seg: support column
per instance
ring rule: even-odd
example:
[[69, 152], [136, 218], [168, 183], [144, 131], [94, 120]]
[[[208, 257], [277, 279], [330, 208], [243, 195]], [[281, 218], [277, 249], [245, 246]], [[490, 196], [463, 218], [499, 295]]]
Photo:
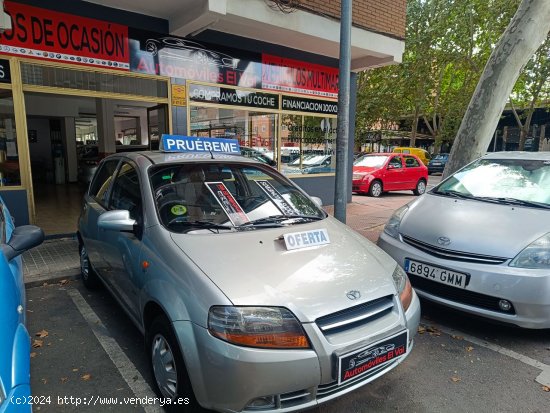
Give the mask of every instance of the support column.
[[76, 182], [77, 180], [78, 168], [77, 161], [76, 138], [75, 117], [64, 117], [64, 125], [65, 151], [67, 158], [67, 162], [68, 182]]
[[97, 98], [96, 103], [97, 129], [98, 149], [100, 156], [116, 153], [115, 125], [114, 120], [114, 103], [109, 100]]

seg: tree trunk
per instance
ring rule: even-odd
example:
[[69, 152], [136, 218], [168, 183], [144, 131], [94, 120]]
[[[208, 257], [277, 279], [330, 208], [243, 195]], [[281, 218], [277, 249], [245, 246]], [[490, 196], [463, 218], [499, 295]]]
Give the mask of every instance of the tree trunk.
[[517, 11], [492, 53], [485, 67], [461, 124], [451, 151], [450, 157], [443, 175], [444, 178], [485, 153], [490, 143], [502, 112], [520, 72], [546, 38], [550, 30], [550, 1], [542, 0], [522, 0]]

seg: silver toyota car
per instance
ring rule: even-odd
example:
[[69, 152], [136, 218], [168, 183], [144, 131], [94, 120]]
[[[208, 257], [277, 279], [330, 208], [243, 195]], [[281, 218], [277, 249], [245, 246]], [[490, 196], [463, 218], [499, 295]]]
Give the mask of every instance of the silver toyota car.
[[407, 272], [413, 285], [420, 296], [444, 305], [486, 318], [527, 328], [550, 328], [550, 152], [499, 152], [486, 155], [461, 169], [416, 201], [397, 210], [388, 222], [377, 244], [392, 256]]
[[189, 137], [170, 138], [165, 148], [178, 141], [177, 150], [196, 150], [188, 153], [151, 152], [116, 154], [102, 160], [86, 195], [78, 232], [83, 283], [90, 288], [104, 283], [145, 337], [147, 351], [158, 393], [184, 408], [189, 403], [223, 412], [288, 412], [312, 407], [355, 389], [388, 372], [406, 358], [411, 351], [420, 316], [419, 301], [400, 265], [375, 245], [325, 213], [317, 202], [271, 167], [251, 159], [218, 151], [233, 151], [213, 139], [194, 144]]

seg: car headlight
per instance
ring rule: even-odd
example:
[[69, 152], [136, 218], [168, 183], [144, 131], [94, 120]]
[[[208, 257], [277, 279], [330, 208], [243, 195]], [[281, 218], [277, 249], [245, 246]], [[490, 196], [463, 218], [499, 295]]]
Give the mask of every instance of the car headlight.
[[208, 325], [209, 332], [214, 336], [230, 343], [243, 346], [278, 349], [303, 349], [310, 348], [309, 342], [301, 325], [293, 314], [287, 308], [273, 307], [246, 307], [224, 306], [214, 306], [209, 310]]
[[533, 242], [517, 255], [509, 265], [513, 267], [536, 269], [550, 269], [550, 233], [548, 233]]
[[407, 275], [400, 265], [397, 265], [392, 276], [394, 282], [396, 286], [404, 311], [408, 309], [412, 300], [412, 287], [409, 280]]
[[396, 210], [390, 218], [386, 224], [384, 228], [384, 232], [388, 235], [394, 238], [398, 238], [399, 234], [399, 228], [401, 221], [405, 214], [408, 210], [408, 205], [404, 205]]

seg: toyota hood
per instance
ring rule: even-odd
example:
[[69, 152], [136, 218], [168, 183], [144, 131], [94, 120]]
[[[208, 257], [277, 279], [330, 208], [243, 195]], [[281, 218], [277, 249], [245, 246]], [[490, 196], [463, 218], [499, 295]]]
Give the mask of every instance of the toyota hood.
[[[234, 305], [279, 306], [288, 308], [303, 322], [311, 322], [319, 317], [384, 296], [396, 294], [392, 276], [397, 263], [374, 244], [333, 218], [329, 217], [323, 220], [305, 224], [237, 232], [221, 232], [217, 234], [170, 234], [173, 240], [231, 301]], [[330, 243], [322, 245], [287, 250], [283, 236], [288, 234], [322, 230], [326, 230]], [[360, 297], [352, 301], [346, 294], [354, 290], [360, 292]]]
[[[473, 200], [468, 200], [436, 195], [428, 193], [410, 205], [409, 209], [402, 220], [399, 229], [401, 234], [435, 246], [455, 251], [512, 259], [531, 243], [550, 231], [550, 210], [523, 207], [497, 204]], [[442, 246], [437, 242], [440, 237], [447, 238], [446, 242], [450, 241], [449, 245]]]

